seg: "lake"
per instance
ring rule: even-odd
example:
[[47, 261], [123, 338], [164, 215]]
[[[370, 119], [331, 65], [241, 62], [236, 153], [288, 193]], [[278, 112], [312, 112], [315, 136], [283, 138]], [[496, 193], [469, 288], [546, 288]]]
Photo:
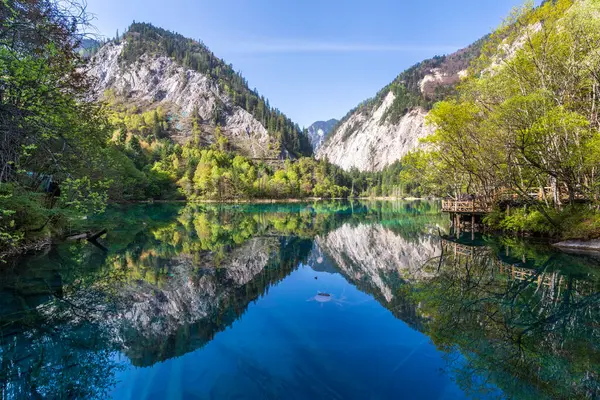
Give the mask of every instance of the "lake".
[[90, 223], [109, 230], [98, 247], [86, 242], [60, 243], [44, 252], [13, 259], [0, 266], [0, 383], [3, 399], [39, 398], [192, 399], [453, 399], [477, 398], [552, 399], [600, 398], [600, 256], [560, 253], [543, 243], [468, 233], [456, 238], [449, 230], [449, 219], [435, 202], [337, 202], [286, 204], [150, 204], [113, 207]]

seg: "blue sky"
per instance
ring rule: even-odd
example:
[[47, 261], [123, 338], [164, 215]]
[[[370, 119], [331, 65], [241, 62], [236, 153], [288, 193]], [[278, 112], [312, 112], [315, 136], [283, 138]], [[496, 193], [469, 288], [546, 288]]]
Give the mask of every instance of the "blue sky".
[[425, 1], [405, 0], [211, 0], [87, 0], [89, 12], [95, 15], [94, 25], [100, 34], [113, 37], [118, 30], [122, 33], [132, 21], [147, 22], [202, 41], [218, 56], [230, 63], [246, 77], [250, 85], [270, 100], [270, 104], [278, 108], [303, 127], [315, 121], [341, 117], [363, 100], [373, 96], [407, 67], [432, 56], [449, 53], [466, 46], [497, 27], [512, 8], [522, 4], [523, 0], [429, 0]]

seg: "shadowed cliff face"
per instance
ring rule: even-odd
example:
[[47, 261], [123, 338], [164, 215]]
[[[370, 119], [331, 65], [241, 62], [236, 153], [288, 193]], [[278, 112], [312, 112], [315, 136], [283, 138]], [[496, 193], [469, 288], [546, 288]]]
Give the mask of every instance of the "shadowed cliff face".
[[327, 137], [330, 132], [338, 122], [336, 119], [331, 119], [326, 121], [317, 121], [310, 125], [307, 129], [308, 136], [314, 151], [316, 152], [319, 147], [323, 144]]

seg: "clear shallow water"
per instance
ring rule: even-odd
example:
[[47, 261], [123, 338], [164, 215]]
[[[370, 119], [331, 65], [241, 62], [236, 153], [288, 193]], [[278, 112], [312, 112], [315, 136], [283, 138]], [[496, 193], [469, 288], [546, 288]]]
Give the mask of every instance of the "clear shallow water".
[[79, 398], [104, 397], [123, 399], [194, 398], [388, 399], [393, 398], [445, 399], [480, 398], [594, 398], [599, 396], [600, 264], [594, 257], [556, 253], [544, 245], [490, 237], [447, 238], [447, 220], [433, 203], [325, 203], [282, 205], [140, 205], [113, 209], [95, 223], [109, 229], [104, 251], [82, 242], [57, 245], [45, 253], [9, 261], [3, 268], [0, 284], [0, 378], [3, 398]]

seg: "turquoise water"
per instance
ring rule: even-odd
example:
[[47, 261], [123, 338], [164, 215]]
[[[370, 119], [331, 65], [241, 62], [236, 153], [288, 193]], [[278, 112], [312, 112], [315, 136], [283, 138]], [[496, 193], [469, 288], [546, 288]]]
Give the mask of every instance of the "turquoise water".
[[0, 382], [3, 398], [230, 399], [332, 399], [595, 398], [599, 396], [600, 344], [600, 267], [598, 258], [588, 255], [558, 253], [544, 244], [490, 236], [451, 237], [447, 218], [433, 202], [322, 202], [304, 204], [200, 205], [157, 204], [115, 207], [90, 224], [110, 230], [99, 248], [87, 243], [59, 243], [46, 252], [8, 261], [2, 268], [0, 287]]

